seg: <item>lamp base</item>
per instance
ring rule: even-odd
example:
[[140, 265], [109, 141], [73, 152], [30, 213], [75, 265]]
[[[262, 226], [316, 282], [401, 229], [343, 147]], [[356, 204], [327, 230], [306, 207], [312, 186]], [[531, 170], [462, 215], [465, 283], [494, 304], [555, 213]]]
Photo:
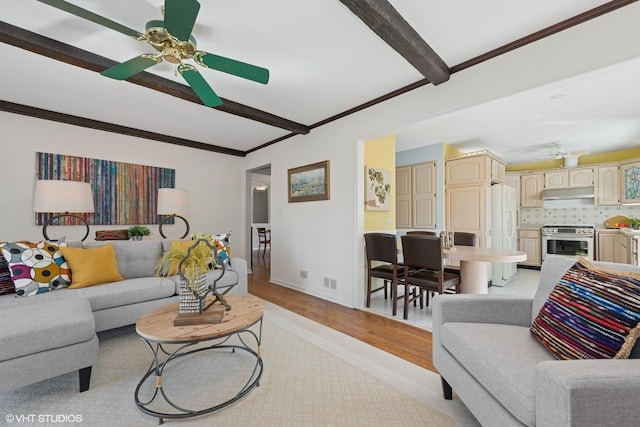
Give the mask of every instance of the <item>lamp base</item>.
[[181, 216], [176, 214], [172, 214], [165, 217], [162, 221], [159, 226], [159, 232], [163, 238], [167, 238], [167, 237], [163, 232], [163, 226], [165, 222], [172, 218], [179, 218], [183, 220], [186, 226], [186, 230], [183, 236], [179, 237], [182, 239], [186, 238], [188, 236], [190, 229], [189, 223], [188, 222], [185, 218]]
[[64, 213], [62, 214], [56, 215], [50, 218], [43, 226], [42, 232], [45, 239], [49, 241], [54, 241], [47, 235], [47, 230], [48, 226], [53, 225], [54, 220], [58, 219], [62, 217], [73, 217], [79, 220], [84, 224], [86, 228], [86, 232], [84, 236], [80, 241], [84, 241], [88, 237], [89, 233], [89, 226], [85, 219], [77, 215], [72, 214], [68, 213]]

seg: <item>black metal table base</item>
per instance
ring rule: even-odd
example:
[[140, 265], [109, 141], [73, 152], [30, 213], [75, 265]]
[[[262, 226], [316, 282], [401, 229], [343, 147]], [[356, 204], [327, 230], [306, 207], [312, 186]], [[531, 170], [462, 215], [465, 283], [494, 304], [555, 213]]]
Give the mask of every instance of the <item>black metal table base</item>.
[[[169, 343], [151, 342], [143, 337], [142, 339], [149, 347], [153, 354], [153, 362], [138, 384], [135, 390], [135, 404], [143, 413], [159, 418], [159, 424], [163, 424], [165, 419], [180, 419], [204, 415], [224, 408], [239, 400], [247, 394], [255, 387], [259, 387], [259, 382], [263, 369], [263, 363], [260, 352], [262, 328], [262, 317], [257, 322], [241, 330], [234, 331], [226, 335], [207, 340], [199, 340], [181, 344], [178, 348], [170, 352], [164, 349], [163, 345], [179, 343]], [[228, 349], [235, 354], [236, 350], [243, 351], [255, 357], [255, 364], [252, 372], [247, 381], [233, 397], [225, 401], [203, 409], [187, 409], [176, 404], [165, 394], [163, 376], [164, 370], [167, 365], [178, 358], [205, 351], [217, 349]], [[140, 401], [140, 393], [142, 386], [154, 375], [156, 380], [155, 390], [148, 401]], [[159, 412], [149, 408], [157, 399], [161, 399], [177, 411], [174, 413]], [[213, 341], [213, 345], [191, 349], [191, 347], [206, 341]], [[232, 344], [227, 342], [234, 336], [238, 337], [240, 344]], [[255, 333], [250, 328], [257, 324], [259, 330]], [[159, 361], [161, 353], [168, 357], [163, 361]], [[255, 349], [251, 348], [251, 344], [255, 345]]]

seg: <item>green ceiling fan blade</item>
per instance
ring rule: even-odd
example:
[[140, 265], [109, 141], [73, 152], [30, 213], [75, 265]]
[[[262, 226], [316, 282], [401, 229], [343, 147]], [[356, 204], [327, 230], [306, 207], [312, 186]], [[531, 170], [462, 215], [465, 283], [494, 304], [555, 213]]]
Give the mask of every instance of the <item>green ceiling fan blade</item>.
[[184, 41], [189, 40], [197, 16], [199, 11], [200, 5], [197, 0], [165, 0], [164, 17], [164, 22], [165, 28], [168, 32], [179, 40]]
[[146, 54], [144, 54], [117, 65], [116, 65], [101, 72], [102, 75], [118, 80], [124, 80], [162, 61], [161, 58], [157, 56]]
[[190, 65], [182, 64], [178, 66], [178, 71], [188, 83], [196, 94], [206, 106], [211, 107], [219, 106], [223, 104], [222, 100], [217, 95], [197, 70], [196, 68]]
[[267, 84], [269, 79], [269, 70], [264, 68], [239, 61], [224, 57], [205, 52], [199, 51], [194, 54], [194, 60], [201, 65], [250, 80], [265, 84]]
[[69, 13], [93, 22], [132, 37], [136, 38], [143, 37], [139, 32], [118, 23], [77, 6], [62, 0], [37, 0], [41, 2]]

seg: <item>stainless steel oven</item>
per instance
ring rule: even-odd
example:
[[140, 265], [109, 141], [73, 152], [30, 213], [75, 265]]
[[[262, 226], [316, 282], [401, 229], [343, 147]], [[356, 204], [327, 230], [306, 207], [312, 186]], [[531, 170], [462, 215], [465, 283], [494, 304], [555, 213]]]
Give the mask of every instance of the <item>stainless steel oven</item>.
[[549, 254], [565, 256], [575, 258], [582, 257], [586, 257], [593, 260], [595, 255], [594, 248], [594, 242], [595, 230], [594, 226], [582, 225], [546, 225], [541, 228], [542, 240], [542, 261]]

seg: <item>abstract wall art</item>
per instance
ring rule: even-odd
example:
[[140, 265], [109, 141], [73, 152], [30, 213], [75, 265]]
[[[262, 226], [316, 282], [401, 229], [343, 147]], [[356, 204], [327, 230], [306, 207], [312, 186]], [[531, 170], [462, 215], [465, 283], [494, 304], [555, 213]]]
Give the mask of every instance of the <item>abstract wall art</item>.
[[[93, 193], [95, 210], [94, 214], [80, 214], [90, 225], [158, 224], [160, 220], [157, 214], [157, 194], [159, 188], [175, 188], [175, 170], [166, 168], [58, 154], [37, 152], [36, 157], [36, 180], [68, 180], [90, 182]], [[41, 225], [47, 222], [53, 214], [36, 213], [36, 225]], [[58, 224], [70, 225], [75, 223], [74, 218], [64, 217]]]

